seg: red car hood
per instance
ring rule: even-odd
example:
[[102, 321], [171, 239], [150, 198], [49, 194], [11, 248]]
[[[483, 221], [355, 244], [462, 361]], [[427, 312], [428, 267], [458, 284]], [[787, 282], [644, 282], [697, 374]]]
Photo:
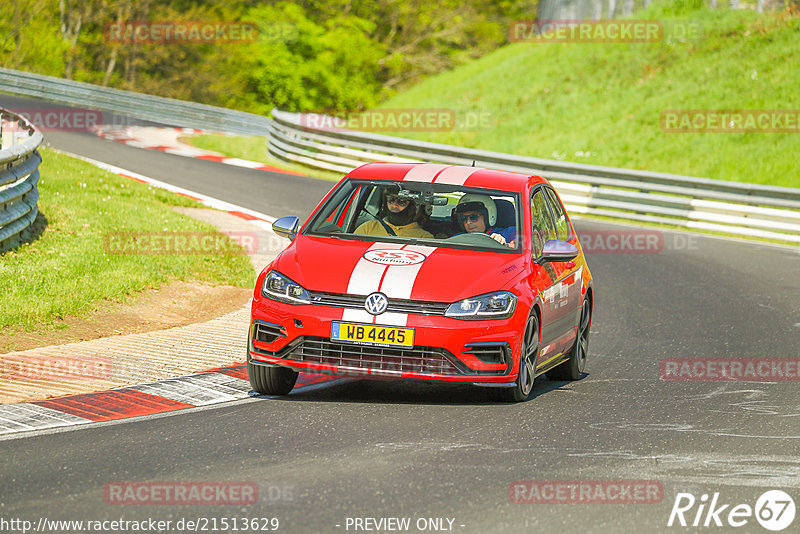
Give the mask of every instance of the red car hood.
[[522, 254], [497, 253], [460, 249], [379, 243], [328, 238], [321, 238], [299, 235], [291, 245], [276, 258], [273, 267], [309, 290], [337, 293], [368, 294], [379, 290], [391, 298], [402, 298], [427, 301], [450, 302], [506, 288], [523, 272], [524, 259]]

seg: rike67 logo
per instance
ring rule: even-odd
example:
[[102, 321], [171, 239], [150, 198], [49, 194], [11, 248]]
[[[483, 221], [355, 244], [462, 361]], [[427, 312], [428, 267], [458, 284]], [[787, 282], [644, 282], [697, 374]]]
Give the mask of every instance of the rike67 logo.
[[692, 493], [677, 493], [667, 524], [668, 527], [676, 526], [687, 527], [731, 527], [736, 528], [751, 524], [753, 517], [764, 528], [771, 531], [782, 531], [793, 523], [796, 511], [795, 504], [791, 496], [780, 490], [770, 490], [759, 496], [754, 506], [744, 503], [734, 505], [723, 501], [718, 492], [713, 493], [709, 502], [709, 494], [703, 494], [698, 500]]

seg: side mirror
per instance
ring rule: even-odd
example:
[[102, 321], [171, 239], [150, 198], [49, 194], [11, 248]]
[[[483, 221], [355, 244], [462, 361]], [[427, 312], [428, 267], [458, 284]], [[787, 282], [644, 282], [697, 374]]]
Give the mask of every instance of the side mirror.
[[579, 252], [578, 248], [566, 241], [554, 240], [548, 240], [545, 244], [542, 251], [542, 256], [536, 260], [540, 264], [547, 262], [564, 262], [573, 260], [578, 256]]
[[299, 218], [295, 216], [285, 216], [278, 219], [272, 224], [272, 228], [275, 233], [280, 236], [292, 240], [295, 238], [299, 225]]

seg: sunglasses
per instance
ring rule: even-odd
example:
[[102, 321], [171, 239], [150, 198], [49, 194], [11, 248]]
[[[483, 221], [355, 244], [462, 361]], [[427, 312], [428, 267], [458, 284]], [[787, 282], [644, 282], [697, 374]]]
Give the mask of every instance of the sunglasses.
[[401, 206], [406, 206], [410, 203], [410, 199], [402, 199], [397, 196], [387, 196], [386, 200], [388, 204], [389, 203], [395, 204]]
[[473, 213], [473, 214], [466, 215], [462, 215], [461, 214], [460, 219], [462, 223], [466, 223], [468, 221], [473, 222], [477, 222], [482, 215]]

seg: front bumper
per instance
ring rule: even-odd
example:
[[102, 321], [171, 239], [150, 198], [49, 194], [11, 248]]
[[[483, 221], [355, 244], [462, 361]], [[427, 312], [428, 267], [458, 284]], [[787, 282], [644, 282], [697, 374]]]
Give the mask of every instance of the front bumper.
[[[389, 347], [331, 341], [332, 321], [342, 321], [343, 308], [312, 305], [290, 305], [263, 298], [253, 302], [249, 336], [248, 360], [255, 365], [282, 365], [296, 370], [347, 376], [368, 376], [465, 382], [486, 385], [507, 385], [516, 379], [516, 367], [513, 355], [518, 353], [520, 338], [517, 314], [508, 319], [485, 321], [465, 321], [438, 316], [408, 314], [406, 327], [414, 328], [415, 342], [411, 348]], [[381, 325], [381, 316], [377, 316], [376, 323]]]

